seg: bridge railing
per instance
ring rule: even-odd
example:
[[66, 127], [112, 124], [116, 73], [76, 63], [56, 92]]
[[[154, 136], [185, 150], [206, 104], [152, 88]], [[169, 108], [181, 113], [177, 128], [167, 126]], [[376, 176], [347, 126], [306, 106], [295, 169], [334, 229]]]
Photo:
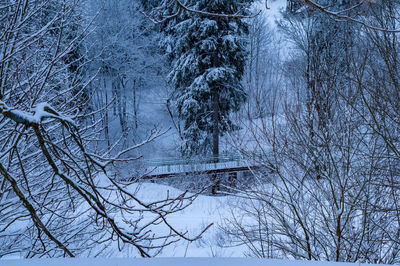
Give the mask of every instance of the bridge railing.
[[242, 159], [240, 155], [239, 154], [235, 154], [231, 153], [233, 154], [223, 154], [219, 156], [215, 157], [213, 156], [201, 157], [181, 158], [183, 157], [177, 158], [157, 159], [145, 160], [145, 164], [149, 166], [157, 167], [158, 166], [179, 165], [205, 164], [210, 163], [218, 162], [241, 161]]
[[200, 172], [231, 168], [245, 167], [247, 166], [247, 162], [243, 160], [238, 154], [223, 154], [217, 157], [209, 156], [211, 157], [193, 158], [173, 158], [152, 160], [148, 160], [146, 164], [148, 168], [154, 168], [149, 175], [163, 175], [177, 173]]

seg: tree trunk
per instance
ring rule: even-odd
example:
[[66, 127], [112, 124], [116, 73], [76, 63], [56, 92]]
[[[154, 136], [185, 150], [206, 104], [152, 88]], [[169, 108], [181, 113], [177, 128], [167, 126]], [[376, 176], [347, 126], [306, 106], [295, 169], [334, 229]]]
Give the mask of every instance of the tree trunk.
[[212, 113], [213, 127], [213, 153], [214, 161], [218, 163], [219, 149], [219, 111], [218, 96], [218, 92], [216, 88], [215, 87], [212, 91], [212, 96], [211, 94], [212, 102], [212, 107], [213, 115]]
[[[105, 111], [104, 122], [104, 128], [105, 136], [107, 143], [107, 147], [110, 148], [111, 146], [109, 134], [109, 120], [108, 113], [108, 109], [107, 107]], [[108, 93], [107, 88], [106, 79], [105, 76], [103, 80], [104, 82], [105, 100], [106, 106], [108, 103]]]
[[[212, 109], [213, 133], [213, 157], [214, 163], [218, 163], [219, 149], [219, 111], [218, 96], [218, 92], [216, 88], [215, 87], [212, 91], [211, 97], [212, 103]], [[216, 194], [219, 189], [220, 184], [220, 180], [218, 180], [217, 174], [212, 174], [211, 180], [214, 183], [212, 187], [212, 194]]]
[[136, 88], [137, 90], [136, 85], [136, 79], [134, 79], [133, 82], [133, 107], [134, 117], [135, 129], [138, 129], [138, 121], [137, 114], [138, 108], [137, 103]]

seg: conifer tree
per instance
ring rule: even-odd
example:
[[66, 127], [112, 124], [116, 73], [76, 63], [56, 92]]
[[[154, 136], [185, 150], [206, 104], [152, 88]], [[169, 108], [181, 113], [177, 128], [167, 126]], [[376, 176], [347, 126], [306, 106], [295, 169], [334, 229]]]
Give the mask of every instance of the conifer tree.
[[[177, 110], [179, 117], [183, 124], [182, 136], [184, 141], [182, 148], [183, 154], [188, 155], [212, 153], [215, 157], [219, 155], [219, 136], [235, 127], [229, 117], [231, 113], [237, 111], [242, 103], [246, 100], [246, 94], [241, 84], [247, 54], [245, 37], [248, 32], [247, 22], [243, 20], [213, 16], [205, 16], [195, 13], [184, 12], [178, 17], [169, 21], [165, 29], [166, 37], [163, 43], [172, 63], [172, 69], [169, 75], [169, 80], [174, 90], [171, 99]], [[185, 3], [195, 10], [221, 14], [234, 14], [249, 4], [251, 0], [238, 1], [226, 0], [211, 1], [199, 0]]]

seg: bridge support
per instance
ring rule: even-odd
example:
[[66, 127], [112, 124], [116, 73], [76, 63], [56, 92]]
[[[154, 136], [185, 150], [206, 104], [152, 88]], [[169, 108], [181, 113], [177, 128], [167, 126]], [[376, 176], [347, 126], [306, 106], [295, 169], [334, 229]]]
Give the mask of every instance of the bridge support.
[[221, 182], [217, 175], [217, 173], [213, 173], [212, 175], [211, 173], [211, 181], [213, 184], [211, 189], [211, 193], [214, 195], [215, 195], [218, 193], [216, 192], [220, 190], [220, 182]]

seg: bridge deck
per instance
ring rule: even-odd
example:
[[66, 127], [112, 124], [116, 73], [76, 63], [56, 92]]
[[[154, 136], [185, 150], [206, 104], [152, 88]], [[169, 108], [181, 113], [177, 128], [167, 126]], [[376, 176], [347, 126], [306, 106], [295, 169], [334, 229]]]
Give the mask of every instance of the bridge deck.
[[250, 169], [248, 163], [249, 162], [236, 160], [237, 161], [227, 161], [212, 163], [198, 163], [188, 164], [166, 165], [157, 166], [146, 176], [151, 177], [164, 177], [174, 175], [179, 175], [191, 173], [215, 173], [234, 172], [247, 171]]

